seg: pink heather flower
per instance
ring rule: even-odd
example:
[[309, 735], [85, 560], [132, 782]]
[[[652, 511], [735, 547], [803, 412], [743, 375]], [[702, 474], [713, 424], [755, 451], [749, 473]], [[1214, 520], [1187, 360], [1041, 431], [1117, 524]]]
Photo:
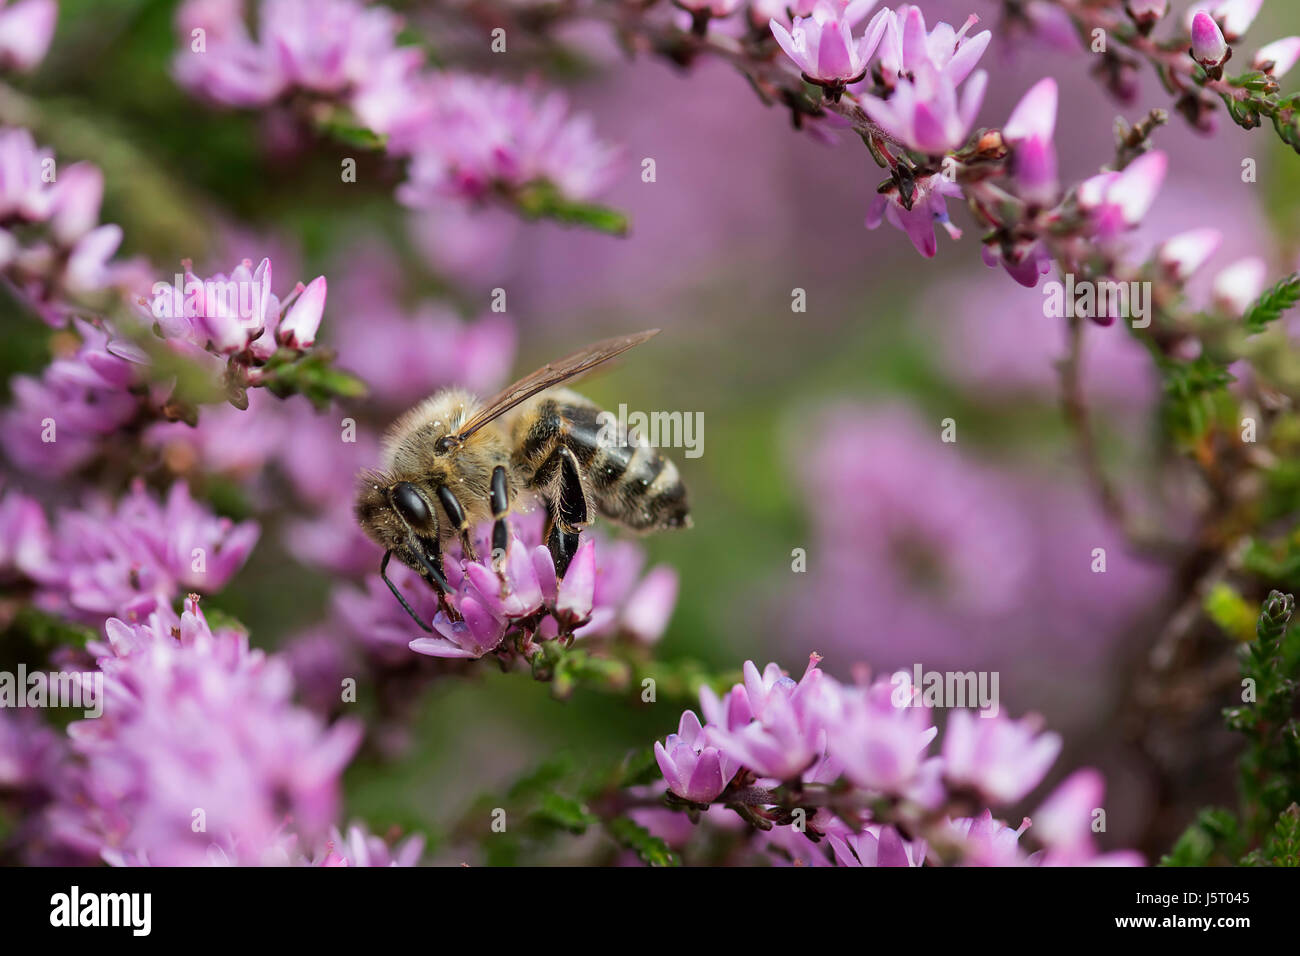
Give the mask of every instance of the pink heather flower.
[[515, 189], [537, 182], [548, 182], [568, 198], [592, 199], [612, 182], [617, 151], [595, 137], [590, 116], [570, 114], [566, 99], [558, 93], [540, 94], [530, 86], [513, 86], [489, 79], [445, 72], [432, 78], [426, 95], [435, 108], [434, 115], [410, 145], [411, 158], [407, 181], [398, 190], [398, 199], [416, 209], [435, 206], [450, 197], [480, 200], [497, 188]]
[[961, 232], [949, 219], [946, 204], [946, 197], [958, 197], [962, 195], [960, 186], [947, 180], [939, 173], [917, 180], [911, 210], [904, 207], [895, 187], [887, 193], [879, 193], [874, 197], [865, 222], [868, 229], [876, 229], [885, 221], [906, 233], [919, 253], [928, 258], [933, 258], [937, 253], [938, 246], [935, 227], [940, 225], [954, 239], [960, 238]]
[[409, 649], [417, 653], [435, 657], [477, 659], [496, 648], [506, 633], [506, 624], [470, 594], [460, 598], [458, 609], [462, 617], [460, 621], [452, 621], [445, 612], [438, 612], [431, 623], [437, 636], [417, 638], [409, 642]]
[[820, 755], [824, 731], [825, 702], [823, 677], [813, 657], [801, 681], [796, 683], [770, 663], [762, 676], [750, 660], [745, 663], [745, 686], [755, 720], [735, 730], [712, 724], [706, 729], [707, 741], [724, 755], [761, 776], [785, 780], [796, 778], [810, 768]]
[[206, 507], [194, 501], [184, 483], [174, 484], [163, 502], [158, 502], [138, 480], [114, 507], [98, 500], [85, 509], [62, 511], [57, 518], [51, 546], [49, 572], [39, 576], [38, 605], [96, 626], [109, 616], [144, 617], [156, 607], [168, 607], [184, 592], [216, 593], [243, 565], [258, 537], [259, 527], [252, 521], [237, 523], [213, 515]]
[[1168, 12], [1168, 0], [1127, 0], [1126, 9], [1133, 20], [1141, 27], [1148, 30]]
[[654, 644], [659, 640], [666, 628], [676, 603], [679, 584], [678, 574], [672, 567], [660, 566], [650, 571], [633, 593], [629, 596], [623, 610], [621, 624], [626, 632], [643, 644]]
[[[281, 860], [287, 821], [302, 835], [323, 834], [336, 816], [340, 773], [360, 742], [360, 726], [345, 720], [329, 727], [291, 703], [293, 689], [286, 664], [280, 658], [249, 649], [246, 634], [229, 630], [212, 631], [193, 597], [180, 617], [164, 606], [136, 625], [113, 618], [104, 625], [107, 642], [89, 645], [103, 673], [107, 706], [101, 719], [75, 721], [68, 730], [83, 767], [79, 788], [51, 811], [57, 833], [83, 846], [96, 846], [105, 860], [114, 864], [198, 865], [217, 860], [249, 864]], [[202, 811], [203, 832], [196, 832], [196, 811]]]
[[328, 840], [307, 864], [312, 866], [373, 867], [413, 867], [418, 865], [425, 848], [425, 837], [416, 833], [393, 847], [381, 838], [370, 833], [363, 823], [352, 823], [344, 835], [337, 827], [331, 827]]
[[1077, 197], [1080, 208], [1089, 214], [1093, 222], [1096, 236], [1101, 240], [1109, 239], [1140, 224], [1153, 202], [1163, 181], [1167, 168], [1167, 157], [1162, 151], [1151, 151], [1140, 156], [1121, 172], [1108, 171], [1085, 180], [1078, 188]]
[[[787, 18], [787, 8], [795, 18], [812, 16], [816, 7], [823, 6], [831, 8], [834, 13], [854, 25], [861, 21], [879, 0], [795, 0], [795, 2], [776, 5], [778, 11], [772, 15]], [[764, 21], [772, 18], [767, 16]]]
[[725, 789], [739, 768], [737, 763], [709, 744], [698, 718], [693, 711], [686, 710], [680, 719], [678, 733], [669, 735], [663, 743], [655, 741], [654, 754], [670, 790], [679, 797], [697, 803], [709, 803]]
[[1217, 229], [1206, 227], [1179, 234], [1165, 241], [1157, 249], [1155, 255], [1156, 261], [1169, 277], [1178, 282], [1186, 282], [1212, 256], [1222, 242], [1222, 235]]
[[1275, 78], [1280, 78], [1291, 70], [1300, 58], [1300, 36], [1291, 36], [1273, 42], [1260, 49], [1255, 56], [1253, 63], [1254, 69], [1267, 71]]
[[[495, 616], [503, 620], [519, 620], [529, 617], [542, 606], [544, 597], [533, 555], [541, 558], [538, 549], [529, 549], [515, 536], [511, 536], [499, 574], [491, 568], [490, 558], [486, 561], [465, 562], [465, 573], [481, 600]], [[554, 563], [550, 570], [554, 577]], [[541, 547], [548, 557], [550, 552]]]
[[1085, 768], [1075, 772], [1059, 785], [1031, 817], [1035, 837], [1046, 849], [1035, 861], [1044, 866], [1142, 866], [1144, 861], [1138, 853], [1127, 851], [1098, 855], [1093, 836], [1096, 811], [1102, 808], [1104, 781], [1097, 771]]
[[1197, 62], [1208, 69], [1217, 68], [1225, 62], [1228, 56], [1229, 48], [1222, 31], [1214, 18], [1204, 11], [1198, 11], [1195, 15], [1191, 26], [1192, 46], [1192, 56]]
[[[176, 12], [181, 44], [173, 68], [180, 85], [217, 104], [238, 107], [264, 107], [298, 89], [317, 96], [336, 96], [354, 105], [364, 122], [380, 119], [397, 123], [395, 99], [409, 99], [413, 90], [393, 86], [407, 82], [421, 59], [419, 51], [395, 46], [401, 20], [383, 5], [369, 6], [356, 0], [263, 0], [259, 7], [257, 40], [252, 39], [243, 23], [243, 3], [189, 0]], [[194, 30], [204, 30], [204, 49], [195, 49]], [[373, 124], [379, 134], [389, 132], [384, 121]]]
[[49, 227], [52, 234], [63, 246], [70, 247], [99, 224], [99, 215], [103, 192], [104, 181], [102, 172], [92, 164], [84, 162], [75, 163], [60, 171], [58, 179], [49, 192]]
[[51, 537], [44, 511], [36, 501], [16, 491], [6, 490], [0, 497], [0, 580], [15, 572], [21, 576], [32, 577], [48, 571], [48, 556], [51, 544]]
[[892, 14], [884, 9], [873, 17], [861, 38], [854, 42], [852, 35], [852, 25], [845, 12], [825, 3], [814, 5], [811, 17], [795, 17], [791, 32], [775, 19], [769, 21], [769, 26], [779, 45], [810, 81], [823, 84], [841, 84], [855, 82], [863, 78], [869, 61], [879, 43]]
[[62, 476], [77, 471], [103, 451], [103, 442], [136, 417], [142, 406], [142, 398], [133, 391], [139, 380], [138, 353], [125, 343], [114, 341], [107, 332], [78, 319], [74, 325], [83, 342], [74, 355], [55, 359], [38, 378], [17, 375], [11, 382], [13, 405], [0, 413], [0, 443], [7, 458], [23, 470], [45, 476]]
[[327, 291], [327, 284], [324, 276], [319, 276], [304, 287], [300, 282], [295, 290], [297, 297], [291, 304], [281, 320], [276, 331], [276, 342], [285, 347], [298, 350], [308, 349], [314, 344], [316, 332], [321, 322]]
[[1058, 192], [1056, 155], [1053, 140], [1057, 112], [1058, 94], [1056, 82], [1050, 77], [1040, 81], [1028, 91], [1015, 108], [1002, 131], [1004, 139], [1013, 148], [1011, 162], [1019, 193], [1026, 200], [1047, 205], [1054, 202]]
[[1029, 859], [1019, 846], [1019, 839], [1032, 822], [1026, 817], [1019, 828], [1013, 830], [1000, 820], [994, 819], [991, 810], [986, 809], [979, 817], [951, 819], [949, 825], [954, 837], [962, 847], [963, 862], [969, 865], [994, 867], [1027, 865]]
[[916, 782], [926, 760], [926, 750], [937, 734], [927, 707], [912, 705], [916, 690], [908, 684], [902, 687], [890, 681], [879, 681], [867, 687], [842, 689], [838, 699], [839, 709], [827, 718], [827, 745], [829, 754], [843, 767], [844, 775], [858, 786], [891, 794], [903, 794]]
[[1052, 255], [1041, 241], [1035, 241], [1031, 243], [1018, 242], [1009, 252], [998, 242], [987, 243], [981, 247], [981, 254], [984, 261], [990, 267], [1002, 266], [1009, 276], [1019, 284], [1027, 288], [1035, 288], [1042, 277], [1050, 272], [1054, 263]]
[[928, 62], [923, 62], [910, 80], [901, 80], [888, 100], [868, 96], [861, 98], [861, 104], [870, 117], [887, 133], [910, 148], [931, 155], [943, 154], [964, 144], [983, 99], [988, 77], [984, 70], [974, 74], [959, 96], [954, 82]]
[[1062, 743], [1060, 736], [1052, 732], [1041, 733], [1041, 722], [1033, 718], [1013, 721], [1001, 715], [986, 717], [958, 708], [952, 712], [945, 730], [942, 752], [945, 778], [950, 784], [971, 787], [990, 803], [1007, 804], [1017, 801], [1039, 784], [1059, 753]]
[[323, 275], [305, 286], [300, 283], [283, 301], [272, 292], [273, 267], [266, 257], [256, 267], [246, 258], [227, 275], [220, 272], [206, 279], [197, 276], [187, 260], [177, 288], [177, 278], [155, 282], [151, 297], [141, 308], [173, 344], [212, 350], [226, 357], [247, 355], [259, 362], [269, 359], [280, 346], [302, 350], [311, 346], [320, 323], [327, 287]]
[[[568, 627], [576, 626], [587, 621], [591, 616], [594, 600], [596, 569], [594, 539], [589, 537], [581, 543], [566, 572], [563, 580], [558, 583], [556, 600], [554, 605], [556, 618]], [[533, 561], [544, 574], [549, 566], [548, 582], [555, 571], [549, 550], [539, 547], [533, 551]]]
[[971, 74], [992, 39], [991, 31], [985, 31], [973, 37], [966, 37], [966, 32], [980, 20], [977, 16], [970, 16], [959, 31], [943, 21], [927, 34], [924, 16], [920, 8], [914, 5], [903, 5], [891, 17], [880, 47], [881, 68], [887, 83], [919, 73], [928, 66], [934, 69], [954, 88], [959, 85]]
[[48, 216], [53, 188], [44, 173], [53, 164], [53, 152], [47, 148], [38, 149], [30, 133], [25, 129], [0, 129], [0, 219], [7, 220], [14, 218], [29, 221], [40, 221]]
[[477, 393], [493, 392], [509, 373], [515, 351], [516, 337], [513, 323], [505, 316], [491, 313], [471, 323], [461, 319], [453, 310], [431, 303], [409, 314], [398, 310], [389, 300], [371, 301], [348, 308], [354, 298], [346, 296], [345, 308], [335, 310], [337, 321], [332, 318], [330, 343], [347, 359], [347, 367], [368, 383], [371, 398], [394, 408], [405, 408], [440, 388], [456, 385]]
[[744, 684], [736, 684], [720, 697], [707, 685], [702, 685], [700, 689], [701, 710], [708, 725], [716, 726], [728, 731], [736, 731], [752, 721], [754, 717], [749, 701], [749, 696]]
[[721, 18], [729, 16], [741, 7], [743, 0], [676, 0], [676, 5], [688, 11], [695, 13], [708, 13], [710, 17]]
[[1251, 257], [1239, 261], [1222, 270], [1214, 279], [1211, 296], [1215, 307], [1225, 314], [1234, 317], [1241, 317], [1257, 300], [1267, 286], [1268, 266], [1262, 259]]
[[1195, 37], [1195, 22], [1197, 14], [1204, 12], [1222, 28], [1222, 33], [1229, 43], [1235, 43], [1246, 33], [1256, 18], [1263, 4], [1263, 0], [1222, 0], [1209, 8], [1201, 4], [1193, 5], [1187, 12], [1185, 21]]
[[0, 59], [0, 69], [23, 71], [30, 71], [43, 60], [52, 39], [57, 19], [58, 11], [56, 0], [19, 0], [7, 6], [0, 0]]
[[872, 824], [864, 828], [862, 832], [847, 835], [843, 839], [833, 833], [828, 835], [837, 865], [845, 867], [918, 867], [924, 864], [928, 846], [924, 840], [904, 841], [895, 827]]

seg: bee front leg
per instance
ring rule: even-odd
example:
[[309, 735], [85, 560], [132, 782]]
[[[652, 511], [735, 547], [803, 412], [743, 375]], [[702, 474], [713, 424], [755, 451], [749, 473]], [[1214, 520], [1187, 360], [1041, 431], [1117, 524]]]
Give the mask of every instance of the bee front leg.
[[433, 633], [433, 628], [420, 618], [396, 586], [387, 575], [387, 568], [392, 556], [393, 552], [389, 550], [385, 552], [381, 562], [380, 571], [381, 578], [417, 626], [429, 633]]
[[468, 518], [465, 510], [453, 492], [445, 486], [441, 486], [437, 488], [437, 496], [452, 523], [457, 529], [465, 559], [471, 561], [477, 560], [477, 555], [472, 543]]
[[555, 563], [557, 575], [563, 578], [579, 546], [581, 529], [589, 523], [587, 499], [583, 488], [580, 467], [574, 454], [568, 447], [559, 444], [543, 469], [549, 465], [558, 470], [558, 482], [553, 500], [548, 501], [549, 514], [547, 544]]
[[425, 573], [424, 578], [437, 595], [440, 609], [453, 621], [461, 618], [448, 603], [447, 594], [452, 590], [443, 570], [443, 557], [438, 537], [413, 536], [410, 549]]

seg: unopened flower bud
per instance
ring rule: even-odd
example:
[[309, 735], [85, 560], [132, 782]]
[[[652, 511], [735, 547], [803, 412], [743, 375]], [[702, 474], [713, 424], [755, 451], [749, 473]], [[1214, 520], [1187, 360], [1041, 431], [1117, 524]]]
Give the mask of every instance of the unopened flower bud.
[[1203, 11], [1198, 11], [1193, 20], [1191, 32], [1192, 36], [1191, 56], [1207, 70], [1219, 68], [1230, 56], [1230, 49], [1218, 24], [1209, 14]]

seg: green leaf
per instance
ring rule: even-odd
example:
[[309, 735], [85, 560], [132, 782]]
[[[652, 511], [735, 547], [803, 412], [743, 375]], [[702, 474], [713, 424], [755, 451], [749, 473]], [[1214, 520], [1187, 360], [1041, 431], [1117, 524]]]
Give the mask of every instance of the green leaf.
[[1170, 853], [1162, 857], [1159, 866], [1207, 866], [1217, 858], [1235, 859], [1240, 853], [1241, 837], [1237, 819], [1232, 812], [1221, 808], [1204, 808], [1198, 815], [1196, 821], [1186, 829], [1176, 842]]
[[509, 197], [522, 215], [530, 219], [549, 219], [568, 225], [580, 226], [616, 236], [626, 236], [629, 230], [629, 222], [626, 215], [612, 208], [566, 197], [549, 181], [536, 181], [514, 191]]
[[1264, 331], [1267, 327], [1300, 301], [1300, 274], [1293, 274], [1279, 281], [1272, 289], [1265, 292], [1260, 298], [1247, 312], [1243, 319], [1243, 325], [1248, 333], [1255, 334]]
[[663, 840], [654, 836], [645, 828], [626, 816], [619, 816], [607, 822], [606, 829], [612, 838], [622, 846], [635, 852], [642, 861], [651, 866], [680, 866], [680, 859]]
[[1264, 846], [1242, 861], [1247, 864], [1286, 867], [1300, 867], [1300, 805], [1293, 803], [1279, 815], [1277, 821]]
[[54, 648], [68, 646], [84, 648], [88, 641], [96, 638], [96, 632], [91, 628], [67, 621], [57, 616], [30, 606], [26, 606], [19, 610], [10, 629], [24, 634], [36, 645], [43, 648]]
[[576, 834], [582, 834], [593, 824], [600, 822], [600, 818], [589, 812], [585, 806], [577, 800], [555, 792], [551, 792], [543, 795], [538, 807], [531, 815], [533, 819]]
[[1208, 616], [1233, 639], [1240, 642], [1247, 642], [1255, 635], [1257, 626], [1257, 615], [1252, 602], [1248, 602], [1235, 588], [1224, 582], [1218, 582], [1204, 598], [1203, 606]]

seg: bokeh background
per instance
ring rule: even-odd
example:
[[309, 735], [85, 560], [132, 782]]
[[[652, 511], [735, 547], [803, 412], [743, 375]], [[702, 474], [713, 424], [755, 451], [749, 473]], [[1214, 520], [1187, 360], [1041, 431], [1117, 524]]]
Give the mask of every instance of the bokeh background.
[[[1128, 553], [1082, 481], [1060, 413], [1054, 362], [1063, 352], [1063, 328], [1042, 314], [1042, 298], [979, 262], [977, 229], [923, 261], [899, 233], [862, 225], [880, 173], [856, 141], [829, 146], [796, 132], [724, 65], [708, 62], [687, 73], [648, 58], [629, 62], [598, 29], [576, 32], [564, 49], [519, 44], [513, 56], [491, 58], [479, 37], [434, 4], [396, 3], [435, 51], [500, 76], [546, 75], [623, 150], [620, 175], [605, 200], [631, 214], [632, 233], [621, 240], [478, 209], [412, 214], [392, 200], [401, 171], [360, 153], [358, 183], [339, 183], [343, 145], [310, 139], [266, 116], [215, 111], [193, 101], [171, 79], [174, 4], [157, 0], [63, 0], [56, 42], [41, 70], [0, 95], [0, 121], [28, 126], [64, 160], [89, 159], [105, 170], [104, 220], [123, 225], [127, 252], [146, 255], [166, 277], [184, 257], [211, 271], [268, 254], [286, 278], [328, 275], [331, 291], [321, 335], [340, 350], [340, 364], [383, 386], [347, 413], [376, 428], [444, 379], [467, 378], [482, 391], [603, 335], [659, 325], [664, 334], [582, 389], [608, 406], [703, 413], [703, 457], [678, 460], [694, 499], [695, 529], [640, 541], [648, 561], [677, 569], [678, 604], [656, 653], [734, 671], [745, 658], [798, 670], [814, 649], [844, 678], [853, 666], [999, 670], [1004, 710], [1040, 713], [1068, 742], [1056, 775], [1081, 764], [1100, 766], [1109, 779], [1110, 843], [1153, 850], [1185, 824], [1128, 742], [1126, 700], [1134, 664], [1169, 611], [1173, 583], [1162, 566]], [[246, 623], [257, 645], [291, 650], [307, 696], [315, 674], [332, 675], [364, 638], [339, 625], [338, 591], [367, 570], [348, 547], [349, 488], [374, 445], [340, 446], [335, 416], [259, 395], [249, 415], [218, 411], [195, 437], [179, 426], [157, 437], [152, 480], [215, 471], [197, 487], [225, 513], [260, 519], [264, 538], [245, 569], [211, 605]], [[354, 764], [346, 777], [346, 809], [382, 833], [391, 824], [438, 837], [470, 803], [559, 751], [610, 757], [672, 731], [679, 709], [582, 692], [557, 705], [545, 685], [480, 667], [471, 679], [389, 681], [377, 709], [402, 715]], [[1137, 252], [1182, 229], [1215, 224], [1226, 238], [1209, 271], [1260, 254], [1279, 272], [1296, 264], [1300, 225], [1298, 162], [1268, 135], [1224, 127], [1211, 139], [1191, 134], [1176, 117], [1155, 139], [1173, 158], [1169, 179], [1134, 245]], [[1112, 158], [1114, 118], [1136, 119], [1168, 99], [1149, 75], [1131, 107], [1105, 99], [1082, 51], [996, 42], [983, 63], [994, 75], [979, 124], [997, 126], [1034, 80], [1055, 75], [1063, 96], [1057, 133], [1064, 182], [1078, 181]], [[1086, 380], [1108, 459], [1133, 499], [1176, 532], [1180, 502], [1154, 473], [1156, 379], [1122, 329], [1088, 329]], [[9, 299], [0, 299], [0, 362], [5, 378], [41, 369], [55, 343]], [[926, 0], [927, 17], [959, 23], [974, 11], [997, 33], [998, 5], [984, 0]], [[1300, 27], [1295, 7], [1271, 2], [1252, 35], [1277, 37]], [[1206, 773], [1183, 793], [1187, 807], [1230, 796], [1228, 774]], [[488, 312], [493, 288], [508, 291], [504, 316]], [[1241, 160], [1259, 161], [1258, 183], [1242, 183]], [[943, 419], [956, 420], [957, 443], [939, 442]], [[1095, 547], [1107, 549], [1107, 573], [1090, 571]], [[806, 289], [807, 312], [791, 311], [792, 290]], [[807, 572], [792, 572], [794, 548], [807, 549]], [[656, 182], [641, 181], [644, 157], [656, 160]], [[1207, 763], [1224, 744], [1200, 740]]]

